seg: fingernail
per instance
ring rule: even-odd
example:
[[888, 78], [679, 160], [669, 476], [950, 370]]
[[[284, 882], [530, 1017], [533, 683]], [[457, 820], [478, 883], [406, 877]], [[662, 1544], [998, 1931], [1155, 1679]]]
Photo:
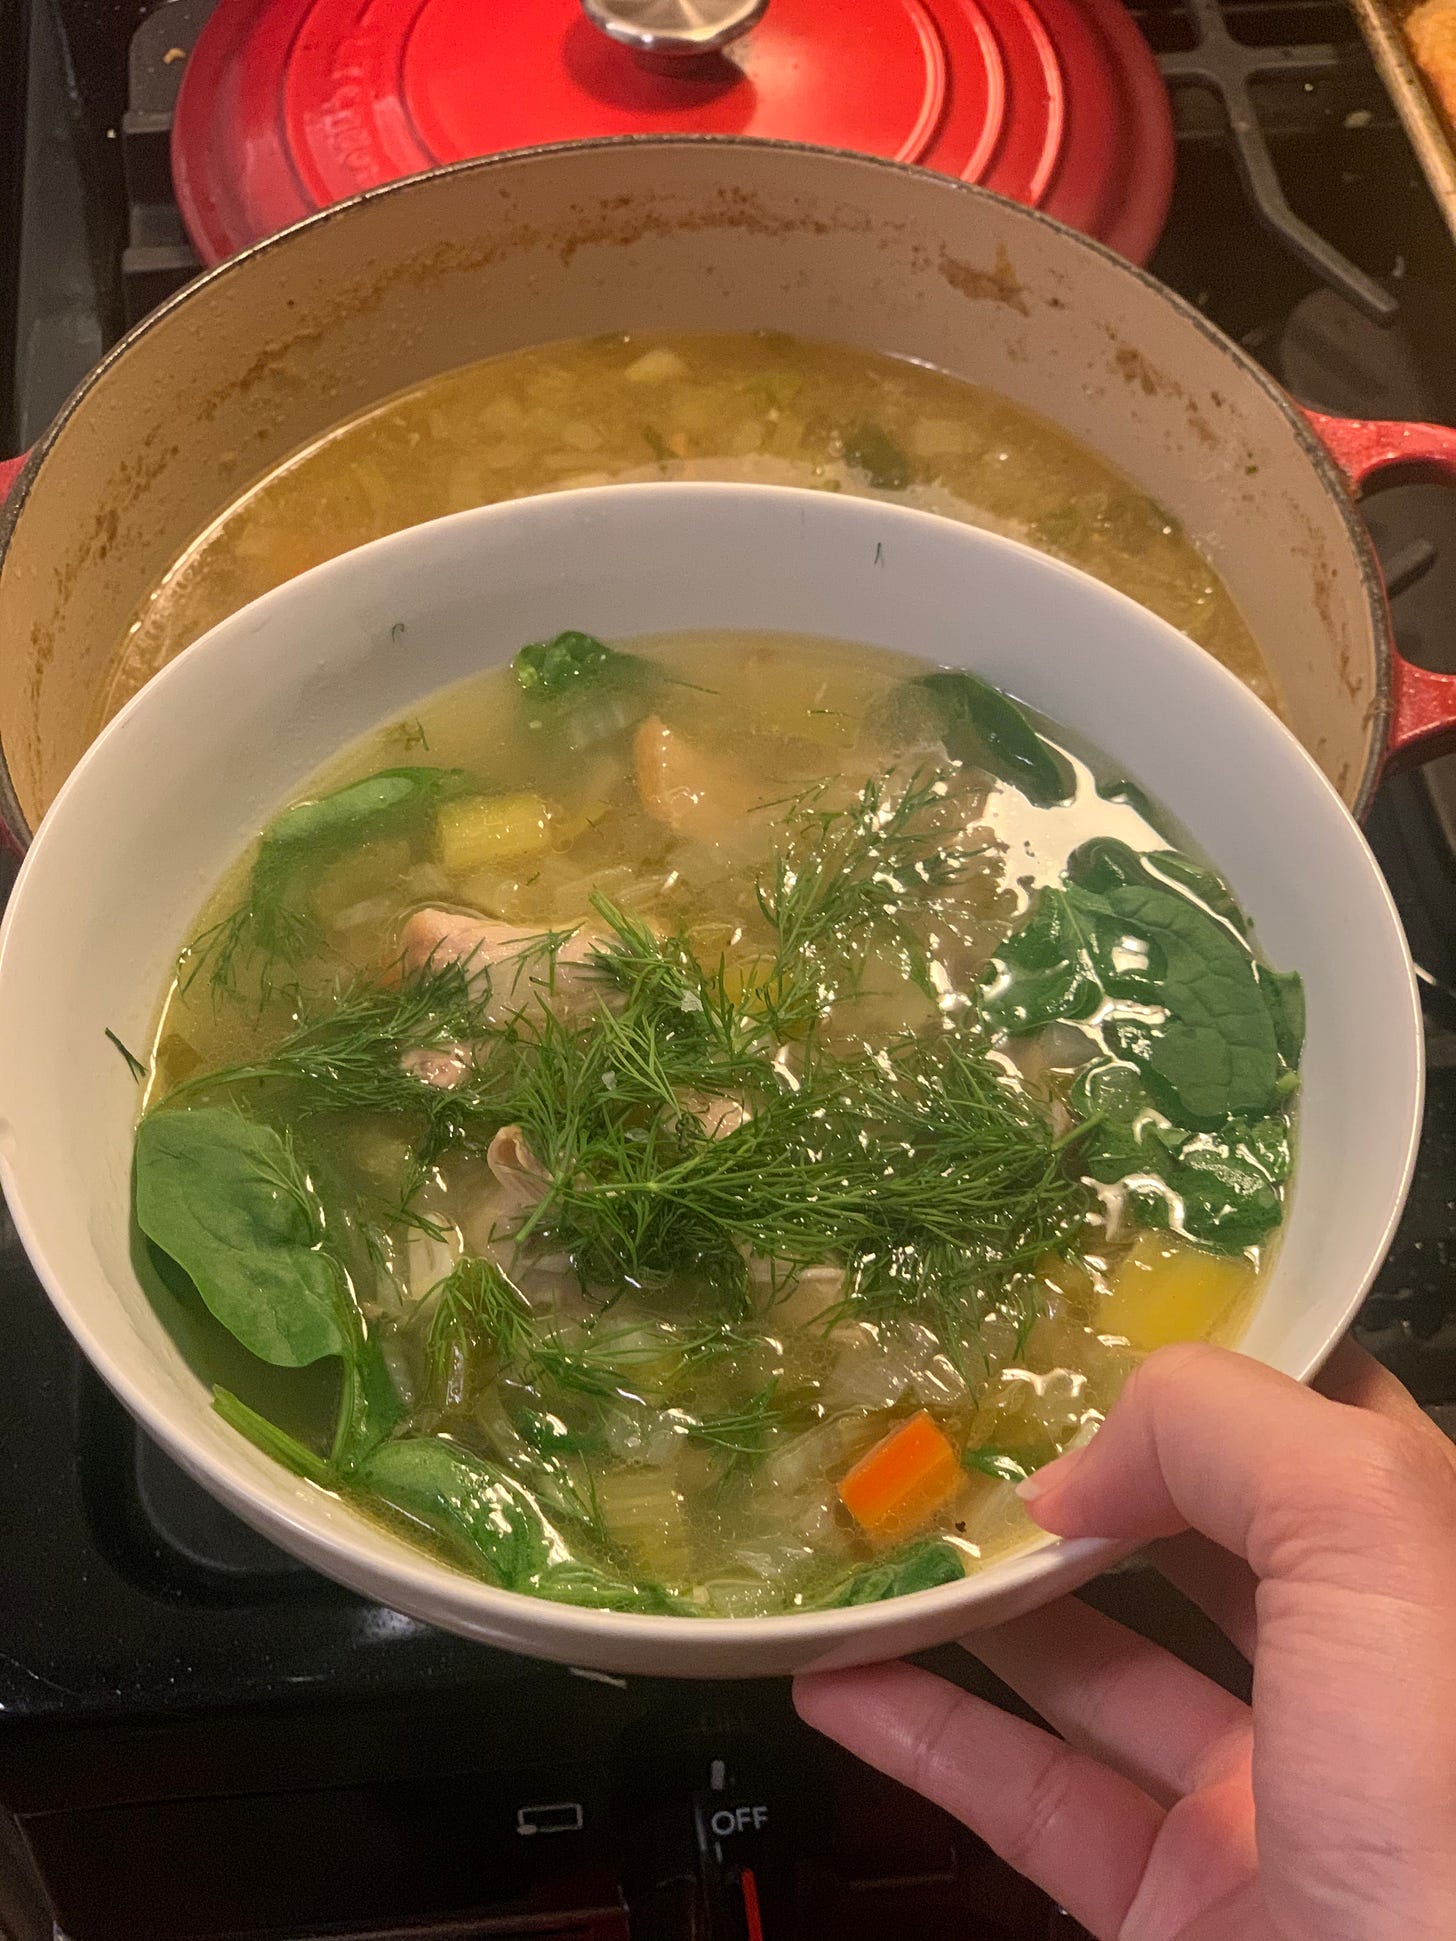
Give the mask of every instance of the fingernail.
[[1016, 1494], [1025, 1502], [1033, 1502], [1063, 1483], [1085, 1454], [1085, 1448], [1071, 1448], [1016, 1486]]

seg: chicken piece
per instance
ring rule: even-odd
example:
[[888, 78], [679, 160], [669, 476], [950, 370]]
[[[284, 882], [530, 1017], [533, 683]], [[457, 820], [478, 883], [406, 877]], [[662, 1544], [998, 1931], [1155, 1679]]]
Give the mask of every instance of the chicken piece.
[[678, 1092], [678, 1101], [683, 1114], [696, 1120], [710, 1139], [720, 1139], [737, 1131], [751, 1116], [749, 1109], [740, 1101], [731, 1097], [706, 1093], [690, 1088]]
[[703, 749], [653, 715], [639, 726], [634, 741], [634, 769], [639, 794], [646, 812], [676, 834], [705, 844], [739, 850], [753, 842], [759, 831], [748, 821], [752, 810], [764, 800], [764, 789], [732, 762]]
[[452, 1090], [459, 1086], [471, 1071], [472, 1061], [470, 1046], [462, 1044], [453, 1044], [445, 1047], [419, 1047], [404, 1051], [399, 1060], [401, 1068], [425, 1084], [439, 1089]]
[[412, 1300], [421, 1300], [447, 1277], [458, 1263], [461, 1253], [461, 1243], [458, 1234], [452, 1231], [439, 1235], [425, 1232], [421, 1229], [411, 1229], [406, 1236], [404, 1259], [405, 1280]]
[[1423, 0], [1404, 20], [1404, 31], [1413, 55], [1452, 128], [1456, 130], [1456, 0]]
[[603, 988], [594, 968], [595, 937], [577, 929], [551, 953], [541, 946], [541, 932], [431, 907], [415, 912], [404, 925], [401, 942], [405, 969], [410, 972], [454, 962], [467, 968], [472, 997], [489, 1000], [483, 1013], [488, 1022], [498, 1023], [519, 1015], [538, 999], [557, 1013], [588, 1008]]
[[502, 1211], [511, 1216], [526, 1212], [542, 1199], [550, 1183], [550, 1175], [531, 1149], [519, 1125], [512, 1124], [501, 1128], [493, 1137], [487, 1150], [487, 1163], [502, 1192]]

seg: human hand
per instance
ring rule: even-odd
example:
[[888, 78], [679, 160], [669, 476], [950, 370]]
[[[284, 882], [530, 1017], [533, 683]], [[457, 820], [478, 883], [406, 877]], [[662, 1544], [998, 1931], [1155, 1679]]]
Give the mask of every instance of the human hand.
[[1254, 1666], [1251, 1709], [1182, 1662], [1074, 1598], [968, 1638], [963, 1643], [1063, 1736], [1059, 1739], [924, 1671], [901, 1663], [799, 1678], [794, 1694], [801, 1716], [860, 1756], [950, 1810], [1103, 1941], [1449, 1941], [1456, 1937], [1456, 1453], [1392, 1376], [1351, 1344], [1336, 1353], [1317, 1394], [1247, 1358], [1203, 1344], [1163, 1349], [1138, 1368], [1093, 1442], [1041, 1470], [1023, 1490], [1034, 1519], [1058, 1535], [1157, 1540], [1158, 1567], [1223, 1629]]

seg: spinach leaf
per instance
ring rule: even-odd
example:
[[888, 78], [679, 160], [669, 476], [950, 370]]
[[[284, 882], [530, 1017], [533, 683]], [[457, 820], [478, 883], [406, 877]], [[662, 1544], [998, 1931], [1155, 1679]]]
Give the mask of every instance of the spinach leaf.
[[1290, 1162], [1289, 1122], [1280, 1112], [1302, 1041], [1302, 987], [1297, 975], [1272, 972], [1255, 958], [1246, 940], [1247, 922], [1219, 877], [1173, 851], [1140, 856], [1125, 844], [1104, 838], [1083, 845], [1069, 858], [1064, 883], [1040, 891], [1026, 921], [997, 954], [983, 1010], [993, 1029], [1021, 1036], [1057, 1018], [1084, 1017], [1100, 1007], [1104, 1039], [1114, 1057], [1082, 1070], [1068, 1095], [1068, 1107], [1082, 1123], [1074, 1148], [1083, 1176], [1109, 1185], [1126, 1181], [1132, 1212], [1148, 1226], [1173, 1226], [1191, 1240], [1220, 1252], [1239, 1252], [1262, 1241], [1279, 1223]]
[[[1084, 842], [1069, 854], [1064, 871], [1070, 887], [1100, 898], [1112, 890], [1146, 881], [1141, 856], [1120, 839], [1100, 836]], [[1088, 900], [1088, 909], [1100, 915], [1109, 915], [1107, 904]]]
[[355, 1486], [439, 1536], [458, 1560], [506, 1589], [598, 1609], [660, 1613], [683, 1609], [681, 1602], [659, 1584], [624, 1580], [597, 1565], [566, 1556], [560, 1537], [529, 1490], [500, 1469], [457, 1444], [440, 1437], [387, 1440], [360, 1462], [353, 1479]]
[[1292, 1171], [1292, 1153], [1289, 1122], [1282, 1118], [1268, 1118], [1247, 1129], [1239, 1128], [1235, 1131], [1235, 1149], [1256, 1164], [1272, 1184], [1282, 1184]]
[[282, 813], [263, 833], [252, 875], [252, 900], [256, 911], [275, 904], [291, 891], [305, 871], [310, 872], [348, 848], [386, 836], [433, 810], [440, 802], [465, 793], [476, 785], [465, 770], [425, 767], [382, 770], [332, 793], [294, 805]]
[[1281, 1055], [1292, 1069], [1297, 1065], [1302, 1052], [1306, 1026], [1306, 1009], [1303, 983], [1298, 973], [1276, 971], [1261, 963], [1258, 967], [1258, 980], [1269, 1009]]
[[462, 1563], [485, 1573], [505, 1589], [530, 1591], [552, 1565], [564, 1562], [561, 1543], [530, 1493], [499, 1469], [459, 1445], [437, 1436], [386, 1441], [366, 1456], [355, 1471], [354, 1483], [405, 1517], [434, 1532]]
[[1240, 1252], [1264, 1239], [1279, 1223], [1283, 1204], [1278, 1189], [1290, 1170], [1288, 1125], [1284, 1120], [1267, 1119], [1250, 1128], [1231, 1118], [1215, 1133], [1194, 1134], [1160, 1120], [1131, 1066], [1108, 1064], [1081, 1073], [1069, 1096], [1069, 1109], [1091, 1122], [1078, 1144], [1078, 1162], [1086, 1175], [1108, 1184], [1128, 1179], [1133, 1212], [1146, 1226], [1175, 1226], [1188, 1238], [1219, 1252]]
[[1129, 778], [1118, 776], [1096, 783], [1096, 793], [1101, 799], [1132, 808], [1155, 831], [1169, 841], [1173, 840], [1166, 813], [1156, 805], [1143, 789]]
[[989, 1445], [977, 1449], [963, 1451], [961, 1458], [962, 1464], [967, 1470], [977, 1472], [1013, 1486], [1026, 1480], [1033, 1471], [1017, 1457]]
[[[1187, 1134], [1177, 1129], [1165, 1129], [1151, 1121], [1136, 1126], [1110, 1121], [1090, 1129], [1079, 1147], [1081, 1168], [1086, 1175], [1104, 1184], [1113, 1184], [1142, 1174], [1153, 1175], [1165, 1182]], [[1166, 1208], [1158, 1212], [1140, 1205], [1139, 1209], [1149, 1224], [1166, 1224]], [[1137, 1194], [1141, 1190], [1133, 1185], [1130, 1190]]]
[[1037, 806], [1047, 807], [1070, 799], [1076, 785], [1068, 762], [1037, 731], [1019, 706], [1006, 695], [965, 670], [941, 670], [919, 677], [913, 685], [931, 697], [947, 752], [958, 762], [986, 770], [1021, 791]]
[[1248, 920], [1223, 881], [1211, 870], [1176, 851], [1164, 850], [1150, 853], [1144, 861], [1155, 874], [1168, 878], [1189, 892], [1215, 914], [1222, 917], [1242, 937], [1246, 937], [1249, 930]]
[[[1131, 942], [1144, 944], [1157, 963], [1151, 978], [1168, 1018], [1143, 1036], [1135, 1019], [1111, 1034], [1115, 1046], [1141, 1067], [1145, 1082], [1158, 1108], [1194, 1127], [1216, 1127], [1228, 1116], [1261, 1115], [1273, 1101], [1282, 1066], [1278, 1044], [1250, 951], [1218, 921], [1173, 890], [1147, 880], [1110, 890], [1105, 900]], [[1147, 979], [1115, 971], [1103, 980], [1108, 996], [1147, 1002]]]
[[275, 961], [298, 964], [321, 944], [319, 928], [305, 900], [315, 874], [350, 847], [406, 831], [441, 802], [476, 786], [466, 771], [423, 767], [384, 770], [322, 797], [296, 804], [282, 813], [262, 834], [252, 869], [247, 897], [231, 915], [194, 940], [187, 953], [194, 961], [189, 977], [211, 960], [214, 985], [231, 990], [239, 952], [261, 952], [264, 961], [260, 981], [263, 997], [268, 996]]
[[517, 652], [513, 665], [518, 683], [522, 689], [548, 700], [560, 699], [579, 683], [597, 676], [615, 660], [626, 659], [597, 638], [580, 631], [568, 630], [546, 641], [528, 643]]
[[1098, 1007], [1103, 994], [1094, 959], [1094, 936], [1078, 905], [1066, 891], [1049, 886], [1040, 893], [1025, 924], [1006, 939], [993, 962], [1000, 978], [983, 1004], [983, 1014], [993, 1030], [1015, 1036], [1026, 1035], [1055, 1020], [1084, 1020]]
[[617, 1578], [589, 1563], [568, 1559], [551, 1565], [535, 1577], [530, 1587], [534, 1594], [590, 1608], [650, 1614], [690, 1613], [688, 1606], [662, 1586], [648, 1581], [632, 1582]]
[[872, 1603], [957, 1581], [965, 1575], [961, 1553], [943, 1538], [923, 1539], [876, 1563], [859, 1569], [826, 1598], [824, 1608], [841, 1608]]
[[898, 491], [906, 489], [913, 480], [913, 468], [904, 448], [883, 428], [871, 423], [863, 423], [846, 431], [843, 436], [843, 450], [847, 462], [861, 473], [872, 487], [879, 490]]
[[148, 1113], [137, 1130], [133, 1199], [141, 1232], [189, 1275], [209, 1310], [247, 1350], [274, 1366], [301, 1367], [328, 1356], [349, 1356], [353, 1348], [350, 1301], [339, 1266], [321, 1246], [322, 1224], [316, 1192], [289, 1144], [279, 1134], [224, 1106]]
[[[1141, 859], [1125, 845], [1102, 839], [1073, 852], [1064, 885], [1041, 890], [1027, 921], [998, 951], [985, 1012], [993, 1027], [1020, 1036], [1057, 1017], [1086, 1017], [1103, 997], [1113, 1001], [1105, 1029], [1112, 1050], [1136, 1067], [1154, 1106], [1181, 1126], [1214, 1131], [1229, 1117], [1264, 1117], [1278, 1096], [1283, 1061], [1261, 969], [1243, 939], [1173, 885], [1151, 875]], [[1118, 1000], [1136, 1008], [1119, 1011]]]
[[1148, 1101], [1135, 1067], [1113, 1061], [1104, 1061], [1085, 1066], [1075, 1079], [1068, 1097], [1069, 1108], [1078, 1118], [1103, 1120], [1127, 1127], [1147, 1109]]
[[382, 770], [328, 794], [293, 805], [269, 824], [260, 844], [259, 866], [266, 871], [289, 871], [306, 850], [315, 859], [380, 835], [412, 815], [434, 807], [442, 800], [468, 792], [477, 785], [467, 771], [423, 766]]
[[1108, 1183], [1128, 1179], [1130, 1209], [1144, 1227], [1172, 1227], [1195, 1243], [1221, 1253], [1239, 1253], [1263, 1241], [1280, 1223], [1283, 1202], [1277, 1186], [1259, 1168], [1222, 1146], [1177, 1148], [1163, 1139], [1146, 1137], [1134, 1143], [1119, 1129], [1102, 1128], [1092, 1135], [1082, 1162], [1088, 1175]]
[[365, 1333], [363, 1318], [353, 1307], [356, 1329], [351, 1353], [346, 1359], [332, 1457], [336, 1470], [346, 1475], [354, 1471], [392, 1432], [408, 1413], [396, 1388], [375, 1333]]
[[1170, 1171], [1169, 1185], [1182, 1202], [1181, 1230], [1190, 1238], [1223, 1252], [1238, 1252], [1259, 1242], [1278, 1225], [1282, 1208], [1280, 1193], [1257, 1168], [1221, 1146], [1187, 1145]]
[[214, 1391], [214, 1408], [221, 1417], [265, 1453], [297, 1475], [322, 1487], [332, 1489], [337, 1479], [330, 1463], [310, 1450], [295, 1438], [256, 1412], [227, 1389], [217, 1387]]
[[617, 651], [589, 634], [569, 630], [543, 642], [529, 643], [518, 651], [514, 664], [517, 682], [529, 704], [542, 711], [532, 725], [546, 728], [571, 751], [576, 753], [635, 726], [648, 712], [665, 677], [661, 669], [642, 657]]

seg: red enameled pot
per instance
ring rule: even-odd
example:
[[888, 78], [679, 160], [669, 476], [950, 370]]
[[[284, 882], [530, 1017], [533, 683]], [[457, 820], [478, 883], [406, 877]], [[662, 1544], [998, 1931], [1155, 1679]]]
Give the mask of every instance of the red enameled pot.
[[1456, 748], [1456, 678], [1411, 666], [1394, 650], [1383, 584], [1355, 496], [1397, 473], [1456, 481], [1456, 432], [1444, 426], [1338, 420], [1303, 411], [1243, 351], [1142, 270], [1044, 215], [946, 177], [882, 160], [780, 143], [673, 137], [565, 145], [486, 158], [398, 182], [328, 209], [213, 269], [147, 318], [90, 374], [29, 458], [0, 470], [11, 491], [0, 520], [0, 737], [4, 816], [21, 844], [98, 728], [106, 676], [132, 617], [169, 566], [248, 484], [335, 424], [441, 372], [520, 346], [619, 330], [777, 330], [921, 360], [1033, 407], [1100, 452], [1182, 521], [1230, 589], [1271, 668], [1291, 724], [1354, 809], [1364, 810], [1386, 763], [1411, 763]]

